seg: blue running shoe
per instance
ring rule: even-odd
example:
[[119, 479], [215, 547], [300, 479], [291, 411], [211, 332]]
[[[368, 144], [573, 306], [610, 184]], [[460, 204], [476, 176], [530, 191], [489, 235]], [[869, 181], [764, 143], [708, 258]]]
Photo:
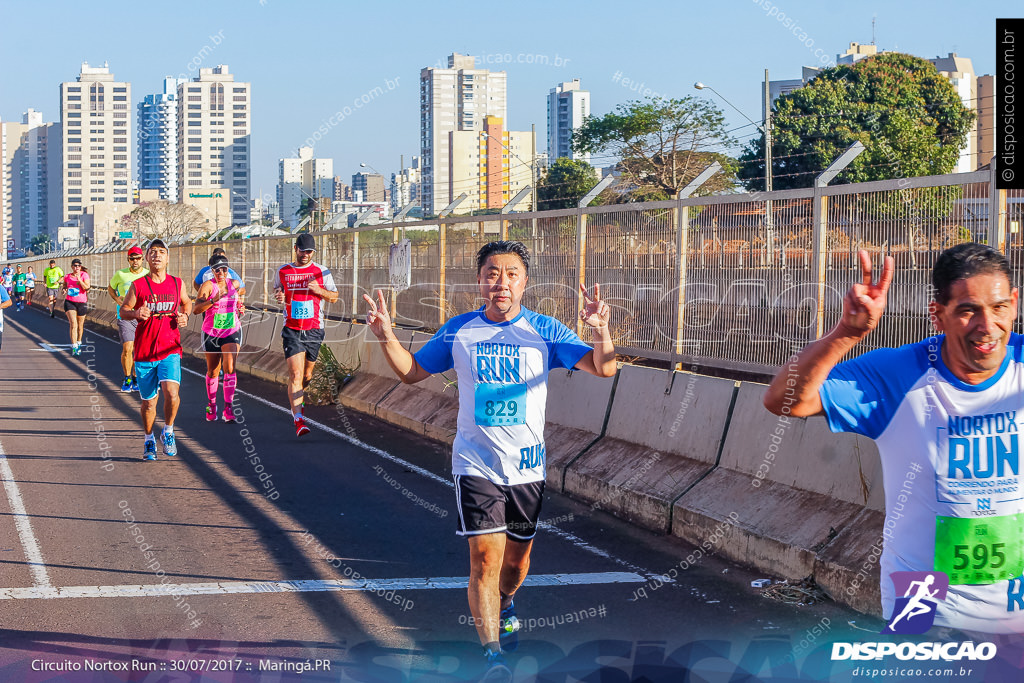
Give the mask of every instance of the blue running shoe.
[[173, 432], [164, 431], [162, 438], [163, 442], [163, 450], [166, 455], [170, 457], [173, 457], [177, 455], [176, 442]]
[[136, 392], [140, 392], [139, 387], [137, 381], [137, 380], [134, 376], [131, 380], [131, 391]]
[[121, 387], [121, 391], [126, 393], [131, 391], [131, 385], [132, 383], [131, 378], [126, 376], [123, 381]]
[[482, 683], [511, 683], [512, 679], [512, 674], [501, 651], [485, 653], [487, 664], [487, 668], [484, 676], [480, 679]]
[[157, 460], [157, 452], [155, 439], [145, 441], [143, 459], [147, 461], [153, 461]]
[[499, 645], [503, 651], [511, 652], [516, 650], [518, 646], [519, 632], [521, 625], [517, 617], [513, 602], [505, 609], [501, 610], [500, 614], [499, 633]]

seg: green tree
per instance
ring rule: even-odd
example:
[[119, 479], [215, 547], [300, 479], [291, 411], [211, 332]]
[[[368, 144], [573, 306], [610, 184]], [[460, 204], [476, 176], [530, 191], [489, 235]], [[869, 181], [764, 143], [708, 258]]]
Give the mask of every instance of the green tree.
[[308, 197], [301, 199], [300, 206], [296, 214], [300, 222], [310, 215], [315, 210], [316, 206], [313, 199]]
[[733, 188], [736, 162], [714, 149], [726, 148], [735, 143], [728, 135], [721, 111], [712, 103], [689, 96], [680, 99], [653, 98], [618, 105], [614, 111], [601, 117], [588, 117], [573, 137], [573, 148], [578, 152], [595, 154], [610, 153], [618, 159], [617, 168], [630, 188], [628, 195], [630, 200], [666, 199], [674, 196], [713, 161], [722, 162], [724, 173], [716, 174], [697, 194], [708, 194]]
[[[848, 147], [859, 140], [866, 148], [833, 183], [847, 183], [948, 173], [954, 168], [976, 115], [962, 104], [950, 81], [941, 75], [929, 61], [901, 53], [885, 53], [871, 58], [825, 70], [805, 86], [778, 98], [774, 104], [772, 160], [773, 190], [812, 186], [814, 178]], [[740, 179], [748, 190], [764, 190], [764, 135], [749, 144], [741, 157]]]
[[32, 238], [29, 245], [29, 249], [35, 256], [44, 252], [44, 246], [50, 239], [49, 234], [41, 233]]
[[[593, 167], [584, 160], [576, 160], [562, 157], [555, 160], [539, 183], [537, 191], [539, 210], [549, 210], [575, 208], [581, 198], [589, 192], [598, 181], [598, 177]], [[595, 198], [589, 205], [600, 205], [600, 198]]]

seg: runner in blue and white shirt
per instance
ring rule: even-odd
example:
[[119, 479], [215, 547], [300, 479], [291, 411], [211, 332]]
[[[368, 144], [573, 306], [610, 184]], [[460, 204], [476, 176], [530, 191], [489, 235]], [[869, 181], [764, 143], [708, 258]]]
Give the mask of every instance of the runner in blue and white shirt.
[[390, 366], [405, 383], [414, 383], [454, 367], [458, 377], [459, 397], [458, 429], [453, 446], [453, 465], [458, 509], [458, 534], [469, 538], [471, 568], [468, 598], [476, 627], [492, 668], [502, 669], [501, 648], [514, 649], [518, 627], [512, 598], [526, 576], [544, 488], [545, 470], [544, 434], [547, 372], [555, 368], [580, 369], [600, 377], [612, 377], [616, 372], [615, 352], [608, 328], [610, 313], [596, 286], [592, 298], [584, 288], [585, 305], [579, 318], [594, 331], [594, 347], [589, 346], [561, 322], [520, 306], [528, 279], [529, 253], [523, 243], [508, 241], [487, 243], [477, 254], [479, 296], [487, 302], [481, 309], [452, 318], [413, 356], [394, 336], [384, 296], [379, 290], [377, 302], [364, 294], [369, 306], [367, 323], [379, 341]]
[[944, 599], [936, 600], [934, 624], [978, 633], [1024, 633], [1024, 470], [1020, 467], [1021, 435], [1024, 424], [1024, 336], [1010, 333], [1017, 313], [1018, 291], [1011, 286], [1009, 265], [1001, 253], [985, 245], [966, 242], [940, 254], [932, 274], [934, 288], [933, 321], [941, 334], [895, 349], [879, 349], [837, 365], [840, 359], [876, 327], [885, 307], [886, 295], [893, 273], [892, 259], [887, 257], [879, 283], [873, 284], [868, 254], [860, 252], [863, 281], [854, 285], [844, 299], [842, 317], [830, 333], [807, 347], [776, 376], [764, 399], [771, 412], [799, 417], [824, 414], [832, 430], [862, 434], [876, 440], [883, 467], [886, 507], [881, 572], [883, 612], [891, 620], [899, 598], [890, 577], [893, 572], [945, 573], [950, 583]]

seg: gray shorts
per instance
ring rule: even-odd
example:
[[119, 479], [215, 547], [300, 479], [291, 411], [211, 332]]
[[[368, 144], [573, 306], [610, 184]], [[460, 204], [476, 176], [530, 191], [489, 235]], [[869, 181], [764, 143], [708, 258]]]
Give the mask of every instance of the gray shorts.
[[117, 326], [122, 344], [126, 342], [134, 342], [138, 323], [137, 319], [127, 320], [123, 320], [119, 318], [117, 320]]
[[46, 290], [48, 297], [52, 297], [55, 298], [58, 296], [59, 290], [60, 289], [54, 288], [46, 288]]

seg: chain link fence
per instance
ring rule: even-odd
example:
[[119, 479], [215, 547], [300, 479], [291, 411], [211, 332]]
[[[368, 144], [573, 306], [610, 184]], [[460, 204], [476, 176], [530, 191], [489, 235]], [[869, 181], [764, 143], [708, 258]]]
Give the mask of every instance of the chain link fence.
[[[502, 238], [522, 240], [531, 251], [530, 278], [523, 305], [578, 328], [579, 286], [600, 283], [602, 296], [612, 308], [612, 333], [622, 355], [770, 374], [797, 348], [827, 331], [840, 315], [842, 297], [859, 274], [858, 249], [867, 250], [877, 269], [886, 255], [895, 257], [896, 273], [883, 323], [856, 352], [914, 342], [929, 334], [930, 271], [939, 252], [969, 239], [999, 246], [1009, 257], [1017, 284], [1024, 269], [1024, 191], [996, 191], [991, 171], [979, 172], [756, 194], [731, 195], [564, 210], [401, 222], [317, 233], [317, 261], [332, 271], [341, 296], [328, 314], [345, 319], [362, 319], [366, 307], [361, 294], [384, 290], [400, 325], [434, 331], [452, 316], [481, 306], [476, 287], [476, 252], [485, 242]], [[219, 245], [246, 283], [249, 304], [274, 308], [273, 277], [279, 265], [292, 261], [292, 235], [171, 246], [169, 272], [191, 280]], [[82, 258], [93, 280], [92, 306], [113, 308], [105, 287], [115, 270], [127, 266], [126, 252], [111, 245], [17, 260], [33, 267], [42, 288], [42, 271], [51, 257], [68, 273], [73, 257]], [[412, 287], [391, 295], [388, 266], [390, 245], [403, 238], [410, 240]]]

